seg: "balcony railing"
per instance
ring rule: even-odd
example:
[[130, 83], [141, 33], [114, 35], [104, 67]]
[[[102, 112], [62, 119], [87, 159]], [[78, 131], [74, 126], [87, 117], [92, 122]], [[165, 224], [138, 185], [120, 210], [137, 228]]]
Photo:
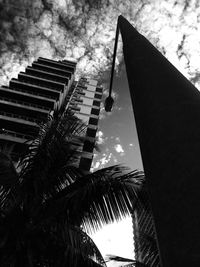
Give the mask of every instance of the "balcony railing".
[[40, 105], [35, 104], [28, 102], [26, 102], [19, 100], [12, 99], [5, 97], [0, 96], [0, 100], [4, 100], [10, 102], [19, 104], [27, 106], [41, 109], [49, 111], [51, 110], [50, 108]]
[[0, 132], [0, 134], [11, 136], [19, 138], [28, 140], [33, 139], [33, 136], [32, 135], [28, 135], [26, 134], [20, 133], [13, 131], [12, 131], [5, 129], [1, 129]]
[[7, 112], [0, 110], [0, 115], [6, 116], [9, 117], [16, 118], [24, 120], [31, 122], [34, 122], [38, 124], [42, 122], [42, 119], [38, 119], [30, 117], [25, 116], [23, 115], [15, 114], [8, 112]]
[[18, 76], [19, 81], [23, 82], [27, 84], [30, 84], [35, 85], [41, 87], [43, 87], [45, 89], [52, 89], [60, 92], [60, 91], [64, 90], [64, 84], [59, 82], [49, 80], [45, 78], [38, 77], [25, 73], [20, 72]]
[[[52, 96], [45, 94], [39, 93], [34, 91], [34, 92], [29, 90], [18, 88], [14, 87], [16, 88], [10, 87], [9, 89], [16, 91], [22, 92], [36, 96], [39, 96], [52, 99], [54, 100], [57, 98]], [[26, 83], [20, 82], [21, 83], [28, 85]]]

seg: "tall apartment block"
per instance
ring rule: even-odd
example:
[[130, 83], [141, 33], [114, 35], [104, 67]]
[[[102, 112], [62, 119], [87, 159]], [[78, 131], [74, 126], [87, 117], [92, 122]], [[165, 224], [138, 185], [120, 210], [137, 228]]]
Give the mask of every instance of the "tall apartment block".
[[39, 123], [45, 121], [49, 113], [53, 111], [55, 107], [60, 105], [64, 100], [68, 102], [67, 107], [73, 111], [75, 115], [84, 121], [87, 125], [85, 140], [82, 146], [81, 156], [79, 165], [84, 171], [89, 171], [93, 156], [93, 151], [98, 124], [102, 94], [102, 87], [98, 86], [98, 82], [91, 79], [82, 78], [78, 81], [73, 80], [76, 68], [76, 63], [69, 61], [55, 61], [40, 57], [38, 60], [33, 62], [32, 66], [28, 66], [24, 72], [20, 72], [17, 79], [12, 78], [8, 86], [1, 86], [0, 91], [0, 146], [13, 146], [14, 150], [13, 156], [16, 160], [25, 148], [28, 141], [37, 135], [39, 128]]

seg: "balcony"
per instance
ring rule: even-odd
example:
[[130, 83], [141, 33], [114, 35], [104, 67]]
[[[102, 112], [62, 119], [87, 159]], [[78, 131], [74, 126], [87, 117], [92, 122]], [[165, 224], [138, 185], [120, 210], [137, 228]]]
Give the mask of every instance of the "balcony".
[[42, 120], [40, 119], [32, 118], [24, 115], [16, 114], [13, 113], [0, 110], [0, 122], [3, 118], [4, 119], [11, 121], [15, 121], [20, 123], [24, 123], [32, 126], [36, 126], [40, 123], [41, 123]]
[[29, 94], [36, 96], [38, 96], [51, 99], [58, 100], [60, 96], [60, 92], [56, 90], [45, 87], [39, 85], [27, 83], [22, 81], [18, 81], [17, 79], [12, 79], [10, 82], [10, 89], [13, 90]]
[[27, 106], [21, 104], [10, 102], [11, 101], [0, 100], [0, 114], [2, 114], [6, 113], [8, 115], [6, 116], [18, 117], [22, 118], [25, 120], [26, 120], [38, 123], [42, 121], [46, 120], [47, 117], [49, 113], [49, 110], [46, 110], [33, 107]]
[[61, 76], [66, 77], [70, 79], [71, 79], [72, 75], [72, 73], [71, 72], [59, 69], [58, 68], [45, 65], [35, 62], [33, 62], [32, 65], [33, 68], [39, 70], [45, 71], [49, 73], [56, 74]]
[[71, 71], [69, 72], [74, 73], [75, 69], [75, 66], [70, 66], [64, 63], [55, 61], [54, 60], [46, 59], [41, 57], [39, 58], [38, 58], [37, 62], [41, 64], [57, 68], [62, 70]]
[[37, 135], [39, 130], [39, 123], [41, 123], [41, 120], [34, 119], [24, 115], [19, 115], [3, 111], [0, 111], [0, 133], [5, 135], [7, 132], [11, 133], [13, 132], [12, 136], [15, 133], [20, 134], [24, 136], [28, 136], [25, 138], [32, 137]]
[[43, 71], [45, 70], [38, 70], [31, 67], [27, 67], [25, 73], [26, 73], [33, 76], [43, 78], [49, 80], [47, 81], [52, 81], [65, 84], [67, 85], [69, 80], [68, 77], [59, 75], [54, 73], [53, 74], [47, 71], [48, 70]]
[[47, 89], [52, 89], [54, 90], [63, 92], [65, 87], [63, 83], [61, 83], [53, 81], [48, 80], [44, 78], [38, 77], [21, 72], [20, 72], [18, 76], [18, 80], [23, 82], [39, 86], [49, 88]]
[[17, 133], [17, 132], [4, 129], [1, 129], [0, 132], [0, 140], [8, 141], [16, 143], [24, 143], [28, 141], [28, 140], [32, 140], [33, 138], [33, 136], [31, 135], [21, 133]]
[[63, 61], [58, 61], [68, 66], [71, 66], [75, 68], [77, 64], [77, 62], [76, 61], [62, 60]]
[[[54, 108], [54, 101], [48, 102], [50, 101], [38, 101], [38, 99], [32, 98], [25, 96], [24, 96], [20, 94], [13, 94], [11, 89], [11, 93], [8, 91], [0, 91], [0, 100], [1, 100], [9, 102], [15, 103], [26, 106], [33, 107], [39, 109], [43, 109], [49, 111]], [[41, 106], [40, 104], [41, 102]]]

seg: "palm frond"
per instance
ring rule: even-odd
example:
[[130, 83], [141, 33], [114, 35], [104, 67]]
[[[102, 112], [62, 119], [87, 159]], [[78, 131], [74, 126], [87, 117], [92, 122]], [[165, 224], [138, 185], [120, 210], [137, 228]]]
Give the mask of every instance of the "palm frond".
[[[96, 263], [101, 265], [102, 266], [106, 266], [106, 264], [99, 250], [91, 238], [84, 232], [78, 227], [70, 225], [69, 227], [68, 223], [66, 228], [65, 226], [64, 237], [67, 250], [70, 254], [72, 252], [70, 251], [77, 252], [78, 255], [74, 258], [77, 258], [81, 256], [86, 259], [84, 260], [90, 259], [90, 261], [96, 262]], [[74, 263], [73, 265], [70, 266], [74, 266]]]
[[134, 262], [134, 259], [130, 259], [121, 257], [119, 256], [109, 254], [107, 255], [106, 256], [106, 262], [114, 260], [114, 261], [127, 262]]
[[18, 185], [19, 181], [19, 177], [14, 165], [9, 155], [10, 154], [6, 154], [5, 155], [6, 151], [1, 152], [0, 150], [0, 212], [1, 216], [5, 216], [5, 212], [9, 212], [10, 209], [14, 207], [16, 203], [16, 199], [18, 198], [18, 191], [15, 189]]
[[9, 189], [14, 185], [15, 185], [18, 180], [18, 175], [16, 171], [15, 167], [10, 157], [4, 153], [0, 151], [0, 186], [2, 186], [8, 189]]
[[[40, 239], [40, 248], [42, 246], [43, 251], [39, 251], [38, 255], [45, 255], [46, 262], [52, 262], [54, 266], [70, 266], [77, 267], [82, 266], [93, 267], [98, 266], [105, 267], [106, 265], [104, 260], [101, 254], [91, 238], [78, 227], [64, 223], [57, 223], [54, 219], [53, 221], [49, 221], [43, 225], [42, 229], [43, 229], [42, 239]], [[42, 235], [38, 235], [39, 238]], [[39, 261], [41, 262], [41, 258]]]
[[89, 266], [93, 267], [100, 266], [106, 266], [104, 260], [95, 244], [87, 234], [77, 227], [64, 223], [57, 222], [56, 220], [50, 220], [40, 225], [35, 225], [25, 217], [23, 215], [22, 211], [16, 210], [4, 218], [0, 218], [0, 266], [25, 266], [29, 267], [36, 266], [72, 266], [76, 267], [81, 266]]
[[137, 193], [141, 187], [144, 176], [142, 172], [136, 171], [128, 171], [128, 169], [120, 165], [116, 165], [108, 168], [106, 168], [80, 178], [65, 189], [61, 191], [53, 198], [48, 201], [41, 213], [42, 218], [50, 216], [56, 216], [59, 214], [64, 214], [72, 224], [81, 225], [86, 229], [86, 232], [99, 229], [102, 225], [113, 222], [121, 219], [131, 213], [134, 202], [138, 199]]
[[[151, 267], [150, 266], [141, 262], [137, 261], [133, 259], [130, 259], [114, 255], [106, 255], [106, 262], [107, 262], [113, 261], [120, 262], [126, 263], [124, 262], [130, 263], [126, 266], [130, 266], [131, 263], [131, 266], [140, 267], [149, 267], [147, 266]], [[127, 265], [122, 265], [125, 266]]]
[[[45, 124], [41, 125], [40, 131], [38, 137], [29, 145], [27, 154], [22, 158], [19, 167], [21, 168], [20, 177], [22, 184], [22, 193], [26, 199], [27, 210], [29, 205], [38, 205], [38, 202], [42, 203], [47, 198], [76, 180], [77, 174], [73, 165], [76, 164], [80, 154], [79, 148], [82, 144], [83, 139], [82, 135], [85, 130], [85, 125], [77, 118], [68, 114], [58, 114], [54, 112], [54, 117], [50, 116]], [[37, 198], [37, 203], [33, 203], [36, 196]]]
[[135, 253], [140, 254], [142, 254], [142, 258], [145, 263], [152, 262], [160, 262], [158, 248], [155, 236], [149, 233], [146, 233], [140, 230], [138, 230], [139, 232], [139, 239], [136, 241], [138, 242], [137, 249], [135, 249]]

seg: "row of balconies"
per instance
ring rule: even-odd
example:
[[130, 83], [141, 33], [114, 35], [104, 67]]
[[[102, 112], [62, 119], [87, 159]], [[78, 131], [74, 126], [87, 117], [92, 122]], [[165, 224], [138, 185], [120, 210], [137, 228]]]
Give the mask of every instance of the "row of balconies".
[[28, 117], [22, 115], [18, 115], [11, 113], [6, 112], [4, 111], [0, 111], [0, 123], [1, 127], [0, 132], [0, 140], [9, 140], [14, 142], [15, 143], [23, 143], [28, 141], [29, 139], [37, 134], [39, 129], [38, 124], [39, 120], [33, 118], [31, 119]]
[[49, 80], [43, 77], [44, 78], [34, 76], [26, 73], [20, 72], [18, 76], [18, 81], [21, 81], [30, 84], [36, 85], [47, 88], [52, 89], [59, 91], [63, 91], [65, 86], [65, 84], [63, 83], [57, 82], [49, 79]]
[[63, 76], [53, 73], [46, 71], [48, 70], [43, 71], [45, 70], [38, 70], [32, 67], [27, 67], [25, 73], [27, 73], [29, 75], [36, 77], [38, 77], [49, 80], [56, 82], [62, 83], [64, 84], [68, 84], [68, 79], [72, 77]]
[[73, 75], [73, 73], [69, 71], [57, 68], [56, 66], [54, 67], [46, 65], [43, 64], [36, 61], [32, 63], [32, 67], [35, 69], [43, 71], [46, 71], [50, 73], [54, 73], [54, 74], [66, 77], [68, 77], [70, 80]]
[[11, 79], [9, 86], [2, 86], [0, 89], [0, 143], [2, 144], [3, 140], [9, 143], [15, 143], [16, 146], [20, 148], [17, 144], [25, 142], [38, 133], [39, 128], [38, 124], [45, 120], [50, 112], [55, 107], [55, 103], [62, 100], [65, 96], [72, 82], [74, 76], [75, 64], [70, 64], [68, 65], [65, 63], [39, 58], [38, 61], [34, 62], [31, 67], [27, 67], [25, 72], [20, 72], [17, 79]]
[[40, 57], [39, 57], [37, 61], [36, 62], [41, 64], [56, 68], [73, 73], [75, 72], [76, 64], [77, 63], [73, 63], [69, 61], [56, 61]]
[[9, 90], [10, 89], [15, 91], [22, 92], [28, 94], [30, 94], [36, 96], [40, 96], [48, 99], [49, 98], [54, 100], [58, 100], [60, 96], [60, 92], [57, 90], [55, 90], [41, 86], [34, 84], [29, 84], [25, 82], [19, 81], [16, 79], [12, 79], [10, 82]]
[[83, 170], [89, 171], [92, 162], [93, 156], [93, 151], [95, 144], [96, 139], [95, 139], [98, 126], [98, 122], [100, 110], [100, 106], [102, 95], [102, 90], [97, 92], [97, 87], [93, 85], [92, 91], [88, 90], [88, 83], [87, 79], [81, 79], [77, 85], [69, 106], [72, 111], [81, 119], [85, 118], [87, 127], [85, 140], [83, 144], [81, 152], [81, 156], [79, 165]]
[[48, 111], [54, 108], [54, 105], [55, 101], [39, 97], [32, 96], [24, 94], [10, 90], [4, 90], [4, 88], [1, 88], [0, 100], [15, 103], [24, 106], [34, 107], [35, 108], [48, 110]]
[[2, 128], [0, 132], [0, 137], [1, 137], [0, 139], [8, 140], [12, 139], [10, 140], [15, 140], [19, 142], [20, 143], [24, 143], [25, 139], [27, 141], [31, 139], [32, 139], [33, 136], [28, 134], [22, 134], [24, 133], [8, 130], [7, 130], [4, 128]]

